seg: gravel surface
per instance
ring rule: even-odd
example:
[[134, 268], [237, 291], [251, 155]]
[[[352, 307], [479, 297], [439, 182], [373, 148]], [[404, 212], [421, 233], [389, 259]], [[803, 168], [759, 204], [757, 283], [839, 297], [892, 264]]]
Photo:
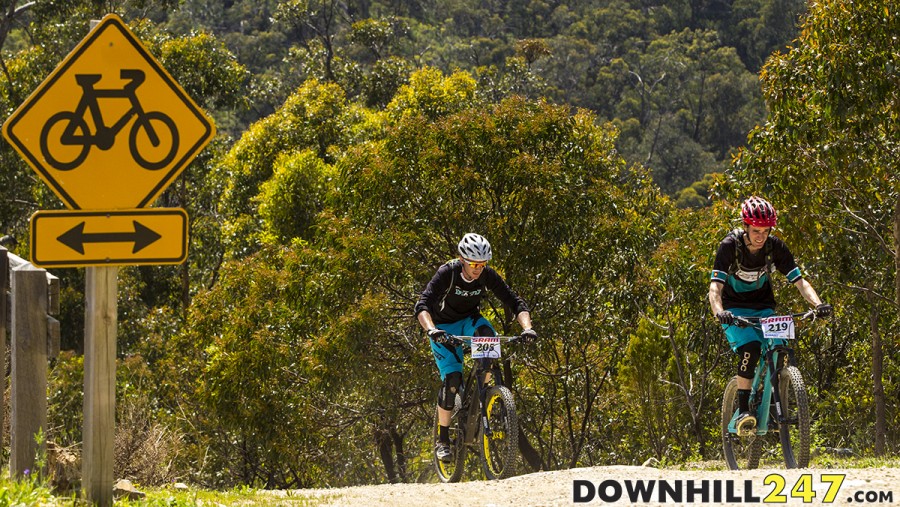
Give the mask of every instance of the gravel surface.
[[[284, 496], [317, 498], [322, 506], [447, 506], [507, 506], [640, 505], [734, 505], [757, 504], [804, 505], [881, 505], [900, 504], [900, 468], [838, 469], [807, 469], [799, 470], [767, 469], [751, 471], [687, 471], [635, 466], [613, 466], [584, 468], [528, 474], [499, 481], [473, 481], [454, 484], [392, 484], [284, 492]], [[632, 501], [627, 491], [637, 486], [652, 487], [648, 499], [637, 497]], [[843, 481], [830, 502], [825, 501], [832, 479], [831, 475], [843, 476]], [[681, 487], [680, 498], [668, 494], [660, 499], [660, 484], [676, 491]], [[805, 503], [800, 495], [803, 491], [816, 493], [809, 503]], [[693, 501], [688, 497], [688, 489], [695, 489]], [[576, 484], [581, 502], [575, 502]], [[592, 490], [602, 490], [605, 494], [592, 494]], [[706, 502], [702, 492], [706, 480]], [[617, 489], [621, 494], [616, 501]]]

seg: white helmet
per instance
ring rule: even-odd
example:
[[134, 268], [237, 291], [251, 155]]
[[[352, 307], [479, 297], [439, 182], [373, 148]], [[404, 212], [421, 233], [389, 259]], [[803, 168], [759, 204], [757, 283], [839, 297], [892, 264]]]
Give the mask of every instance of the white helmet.
[[458, 251], [460, 255], [466, 259], [474, 261], [483, 262], [489, 261], [492, 257], [492, 251], [489, 242], [481, 235], [473, 233], [468, 233], [463, 236], [458, 245]]

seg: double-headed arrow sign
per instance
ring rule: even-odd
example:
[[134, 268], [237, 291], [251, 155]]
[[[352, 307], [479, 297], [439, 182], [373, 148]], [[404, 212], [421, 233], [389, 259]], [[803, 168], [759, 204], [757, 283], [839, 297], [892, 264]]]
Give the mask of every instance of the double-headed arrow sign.
[[178, 264], [184, 262], [187, 251], [187, 216], [185, 210], [174, 208], [148, 208], [132, 210], [80, 211], [39, 211], [31, 218], [31, 255], [33, 264], [43, 267], [71, 267], [105, 265], [135, 265]]
[[57, 238], [59, 242], [64, 244], [80, 254], [85, 255], [84, 243], [96, 243], [100, 244], [124, 242], [134, 244], [132, 253], [136, 254], [143, 249], [161, 238], [162, 236], [134, 219], [133, 224], [134, 232], [107, 232], [85, 233], [86, 222], [83, 221]]

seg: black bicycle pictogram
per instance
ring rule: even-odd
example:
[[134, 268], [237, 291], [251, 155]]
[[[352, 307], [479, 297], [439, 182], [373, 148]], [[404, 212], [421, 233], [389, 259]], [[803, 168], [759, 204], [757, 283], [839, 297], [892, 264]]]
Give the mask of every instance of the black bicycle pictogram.
[[[68, 171], [79, 167], [85, 160], [92, 146], [106, 151], [112, 147], [119, 132], [136, 116], [129, 133], [129, 149], [133, 158], [142, 168], [153, 171], [166, 167], [175, 157], [179, 142], [179, 135], [174, 119], [159, 111], [144, 111], [134, 91], [145, 81], [144, 71], [137, 69], [121, 69], [120, 78], [130, 81], [121, 89], [95, 89], [94, 85], [103, 77], [99, 74], [75, 74], [76, 83], [82, 88], [82, 95], [74, 111], [62, 111], [51, 116], [42, 129], [40, 139], [41, 152], [48, 163], [57, 170]], [[99, 98], [127, 98], [131, 106], [118, 121], [108, 127], [104, 122], [98, 102]], [[86, 116], [88, 111], [96, 132], [91, 134]], [[66, 149], [70, 146], [81, 148], [76, 150]], [[50, 138], [55, 142], [52, 146], [49, 142]]]

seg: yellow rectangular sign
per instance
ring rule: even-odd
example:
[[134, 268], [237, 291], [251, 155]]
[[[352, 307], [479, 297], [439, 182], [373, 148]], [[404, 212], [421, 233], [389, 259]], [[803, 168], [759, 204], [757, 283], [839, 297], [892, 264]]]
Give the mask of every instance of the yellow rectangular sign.
[[144, 208], [129, 210], [100, 210], [82, 211], [74, 210], [52, 211], [39, 211], [32, 216], [30, 223], [30, 234], [31, 262], [36, 266], [48, 268], [97, 266], [180, 264], [186, 260], [188, 240], [188, 222], [185, 210], [178, 208]]

